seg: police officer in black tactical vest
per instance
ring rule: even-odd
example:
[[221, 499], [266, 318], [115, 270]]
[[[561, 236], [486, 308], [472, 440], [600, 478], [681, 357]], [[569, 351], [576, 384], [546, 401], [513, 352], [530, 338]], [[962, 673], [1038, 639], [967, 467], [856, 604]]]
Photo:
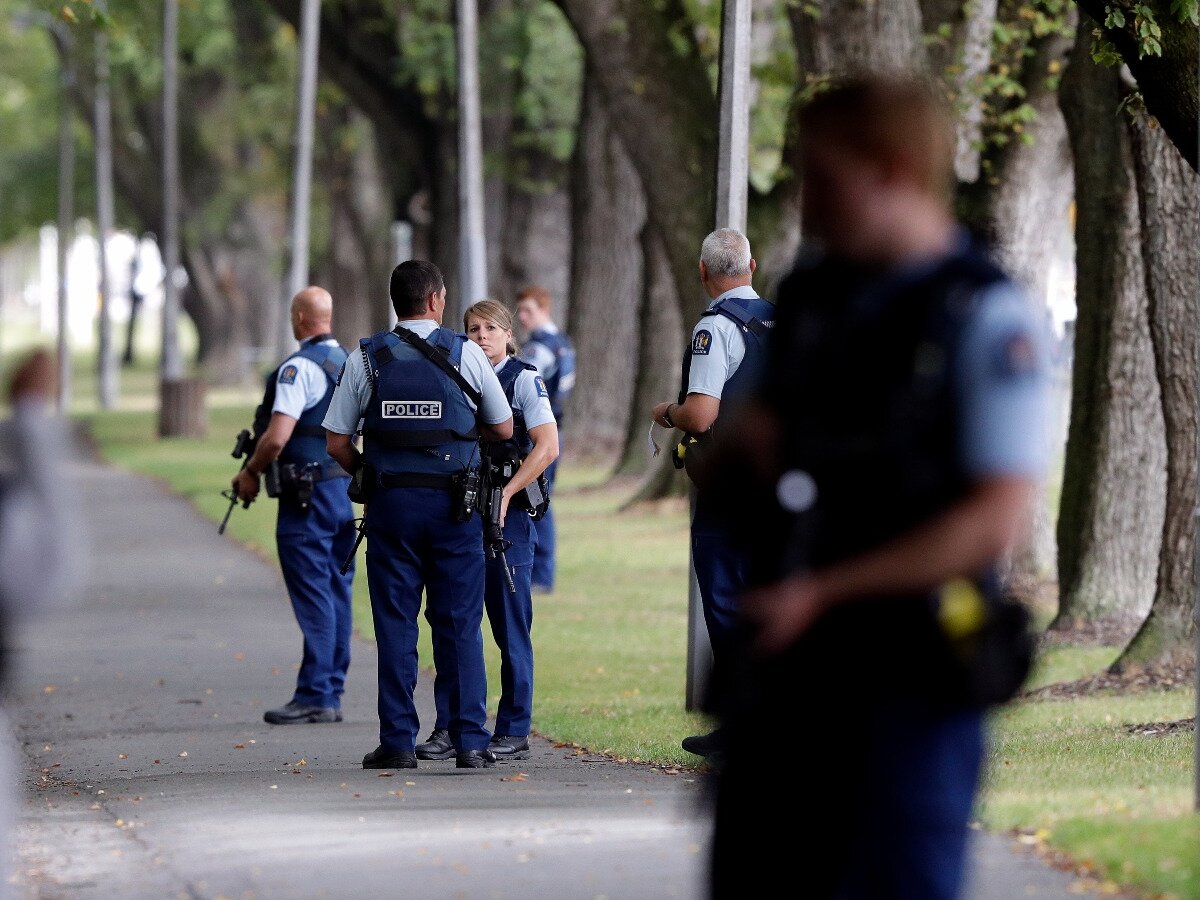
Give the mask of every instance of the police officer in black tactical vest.
[[332, 298], [326, 290], [312, 285], [295, 295], [291, 305], [292, 330], [301, 347], [268, 376], [264, 398], [257, 410], [254, 423], [255, 451], [233, 482], [234, 492], [244, 500], [252, 500], [259, 494], [261, 476], [266, 475], [268, 494], [279, 499], [276, 538], [280, 564], [303, 640], [302, 659], [293, 698], [284, 706], [266, 711], [263, 720], [275, 725], [342, 722], [341, 700], [350, 659], [352, 567], [343, 574], [340, 570], [354, 540], [354, 512], [346, 492], [350, 478], [326, 451], [326, 434], [321, 425], [347, 354], [331, 334]]
[[[699, 263], [700, 282], [712, 301], [694, 327], [684, 358], [677, 401], [658, 403], [651, 411], [652, 421], [665, 428], [680, 428], [685, 437], [676, 450], [676, 461], [691, 472], [722, 427], [729, 421], [739, 397], [744, 396], [762, 367], [767, 340], [775, 320], [774, 304], [758, 295], [751, 283], [757, 266], [747, 237], [737, 230], [725, 228], [714, 231], [702, 242]], [[707, 631], [715, 662], [721, 662], [737, 620], [737, 602], [748, 576], [748, 556], [745, 549], [730, 539], [723, 519], [707, 490], [697, 490], [690, 528], [692, 558]], [[722, 750], [725, 735], [719, 727], [706, 734], [688, 736], [682, 740], [682, 749], [699, 756], [716, 758]]]
[[1049, 453], [1048, 339], [1040, 312], [952, 216], [953, 144], [946, 116], [926, 85], [899, 79], [861, 78], [833, 86], [800, 111], [804, 230], [808, 245], [777, 293], [779, 313], [762, 380], [702, 478], [711, 479], [733, 532], [753, 553], [750, 590], [741, 597], [744, 645], [736, 666], [724, 671], [722, 722], [735, 736], [717, 773], [710, 894], [723, 899], [767, 890], [814, 898], [955, 898], [961, 888], [972, 807], [984, 756], [984, 711], [1013, 697], [1027, 673], [1031, 650], [1025, 609], [1005, 592], [998, 563], [1019, 535], [1028, 503], [1046, 471]]

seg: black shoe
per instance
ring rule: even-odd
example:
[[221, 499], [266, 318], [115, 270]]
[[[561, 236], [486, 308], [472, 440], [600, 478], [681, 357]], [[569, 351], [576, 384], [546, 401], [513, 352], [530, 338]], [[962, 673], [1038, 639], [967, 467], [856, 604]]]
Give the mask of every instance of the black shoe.
[[266, 711], [262, 717], [267, 723], [281, 725], [307, 723], [333, 723], [342, 721], [342, 714], [338, 708], [313, 706], [292, 701], [284, 706]]
[[444, 760], [455, 756], [456, 751], [452, 744], [448, 730], [442, 729], [434, 729], [424, 743], [416, 745], [416, 754], [418, 758], [428, 760]]
[[362, 765], [364, 769], [414, 769], [418, 767], [417, 756], [413, 751], [386, 751], [382, 745], [364, 756]]
[[489, 750], [467, 750], [456, 753], [456, 768], [487, 768], [494, 767], [496, 763], [496, 755]]
[[499, 759], [527, 759], [529, 755], [529, 746], [527, 737], [517, 736], [493, 736], [487, 748]]
[[690, 736], [682, 740], [681, 745], [684, 750], [695, 755], [706, 757], [714, 756], [724, 750], [725, 744], [723, 730], [717, 729], [706, 735]]

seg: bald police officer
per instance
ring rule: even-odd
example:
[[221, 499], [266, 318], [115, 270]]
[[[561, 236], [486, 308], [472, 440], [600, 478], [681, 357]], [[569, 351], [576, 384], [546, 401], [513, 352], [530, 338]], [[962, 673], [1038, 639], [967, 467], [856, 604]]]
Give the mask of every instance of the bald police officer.
[[232, 484], [239, 498], [252, 500], [259, 494], [261, 476], [270, 467], [280, 474], [276, 536], [280, 564], [303, 640], [302, 660], [292, 701], [263, 715], [270, 724], [328, 723], [342, 721], [340, 706], [350, 657], [352, 569], [343, 575], [339, 569], [354, 540], [353, 510], [346, 493], [348, 476], [326, 451], [323, 420], [346, 355], [331, 333], [333, 299], [325, 289], [311, 285], [295, 295], [291, 305], [292, 330], [301, 347], [268, 376], [264, 397], [255, 415], [256, 449]]
[[[459, 686], [448, 699], [448, 729], [458, 768], [492, 767], [496, 758], [488, 749], [486, 678], [481, 628], [484, 609], [485, 562], [481, 518], [472, 511], [472, 473], [478, 473], [480, 440], [506, 440], [512, 436], [514, 415], [490, 362], [479, 346], [441, 325], [447, 301], [442, 273], [430, 262], [410, 260], [393, 269], [389, 291], [398, 322], [394, 329], [361, 340], [359, 351], [349, 356], [324, 422], [330, 454], [361, 482], [366, 496], [367, 575], [379, 655], [380, 745], [363, 758], [364, 769], [417, 768], [415, 751], [419, 721], [413, 699], [418, 673], [417, 644], [422, 592], [433, 637], [435, 667]], [[353, 444], [361, 422], [362, 452]]]
[[[774, 322], [774, 305], [758, 296], [751, 283], [757, 265], [746, 237], [735, 229], [718, 229], [704, 239], [699, 266], [700, 281], [713, 301], [695, 326], [685, 357], [678, 401], [659, 403], [651, 412], [652, 421], [666, 428], [679, 428], [685, 432], [684, 448], [698, 456], [726, 419], [734, 397], [745, 392], [762, 363], [766, 339]], [[706, 626], [715, 659], [719, 660], [736, 626], [738, 595], [747, 582], [747, 561], [744, 552], [728, 540], [725, 524], [709, 500], [709, 493], [698, 489], [691, 525], [692, 554]], [[721, 730], [683, 739], [683, 750], [708, 758], [721, 750]]]

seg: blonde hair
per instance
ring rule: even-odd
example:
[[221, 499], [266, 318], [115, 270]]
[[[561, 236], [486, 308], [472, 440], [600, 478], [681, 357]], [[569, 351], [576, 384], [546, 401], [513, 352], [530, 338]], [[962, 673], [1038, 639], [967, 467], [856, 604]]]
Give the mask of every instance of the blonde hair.
[[[513, 330], [513, 321], [511, 312], [500, 302], [488, 299], [476, 302], [466, 309], [463, 316], [464, 330], [469, 329], [469, 321], [472, 316], [491, 323], [512, 334]], [[511, 337], [506, 346], [506, 353], [511, 356], [516, 354], [517, 348]]]

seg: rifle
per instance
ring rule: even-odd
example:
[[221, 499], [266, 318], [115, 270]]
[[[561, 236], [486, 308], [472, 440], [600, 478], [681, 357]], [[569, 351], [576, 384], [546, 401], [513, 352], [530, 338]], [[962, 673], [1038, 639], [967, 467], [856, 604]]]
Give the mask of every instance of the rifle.
[[[237, 435], [234, 448], [230, 455], [236, 459], [241, 457], [242, 463], [239, 472], [246, 467], [256, 448], [257, 439], [253, 437], [248, 429], [242, 429]], [[232, 512], [236, 506], [239, 498], [231, 487], [221, 492], [223, 497], [231, 502], [218, 529], [218, 534], [223, 534]], [[245, 500], [242, 507], [248, 509], [251, 504], [252, 500]]]
[[340, 569], [340, 572], [343, 576], [347, 574], [354, 560], [358, 550], [365, 536], [365, 515], [354, 520], [356, 525], [356, 538], [349, 552]]
[[515, 593], [515, 585], [512, 574], [507, 562], [506, 553], [513, 543], [505, 538], [501, 518], [502, 496], [502, 486], [499, 468], [485, 457], [481, 466], [483, 473], [484, 488], [482, 492], [483, 500], [480, 511], [483, 519], [485, 549], [489, 559], [499, 559], [503, 567], [509, 590]]

